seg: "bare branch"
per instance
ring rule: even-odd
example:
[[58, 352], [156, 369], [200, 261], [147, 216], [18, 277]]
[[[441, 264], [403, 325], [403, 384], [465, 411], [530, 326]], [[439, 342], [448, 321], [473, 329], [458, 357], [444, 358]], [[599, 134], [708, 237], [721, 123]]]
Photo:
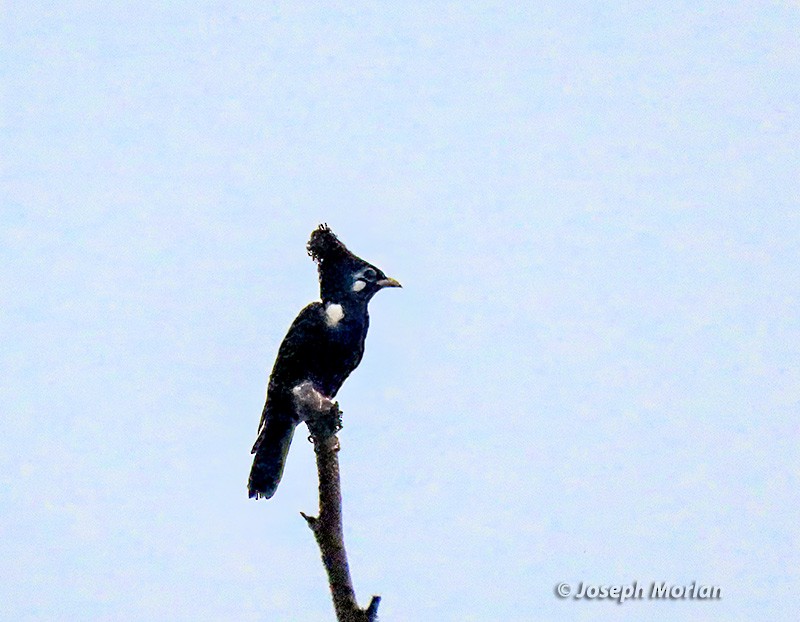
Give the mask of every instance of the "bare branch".
[[341, 488], [338, 455], [340, 445], [336, 434], [341, 426], [341, 414], [337, 403], [329, 411], [308, 413], [307, 422], [315, 448], [319, 482], [319, 514], [317, 518], [301, 513], [315, 536], [327, 574], [338, 622], [376, 622], [380, 596], [373, 596], [367, 609], [362, 609], [358, 606], [350, 574], [343, 537]]

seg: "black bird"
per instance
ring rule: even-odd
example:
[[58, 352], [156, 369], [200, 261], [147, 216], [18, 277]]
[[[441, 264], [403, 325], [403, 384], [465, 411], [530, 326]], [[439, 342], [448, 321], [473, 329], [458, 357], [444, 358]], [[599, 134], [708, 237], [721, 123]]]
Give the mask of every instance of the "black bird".
[[307, 246], [308, 253], [318, 266], [322, 302], [313, 302], [302, 310], [292, 324], [280, 347], [269, 381], [266, 401], [261, 418], [258, 437], [252, 450], [255, 456], [249, 479], [248, 489], [250, 498], [272, 498], [280, 481], [295, 428], [302, 420], [301, 410], [308, 407], [326, 411], [345, 380], [361, 361], [369, 322], [367, 307], [369, 300], [383, 287], [401, 287], [396, 280], [387, 277], [381, 270], [351, 253], [324, 223], [313, 231]]

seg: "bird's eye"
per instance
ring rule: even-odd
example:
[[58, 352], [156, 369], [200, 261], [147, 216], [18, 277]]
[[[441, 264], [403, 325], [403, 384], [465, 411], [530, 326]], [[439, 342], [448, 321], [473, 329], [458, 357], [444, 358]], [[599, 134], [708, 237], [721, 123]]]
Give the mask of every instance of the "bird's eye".
[[367, 268], [362, 274], [362, 277], [368, 280], [373, 280], [376, 278], [377, 274], [375, 270], [371, 268]]

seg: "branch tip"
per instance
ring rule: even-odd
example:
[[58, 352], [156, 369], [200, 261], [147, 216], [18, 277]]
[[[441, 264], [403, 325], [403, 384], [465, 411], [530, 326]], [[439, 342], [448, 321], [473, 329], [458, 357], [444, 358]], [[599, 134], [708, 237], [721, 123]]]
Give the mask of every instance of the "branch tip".
[[378, 607], [381, 601], [381, 597], [377, 595], [373, 595], [368, 607], [365, 612], [367, 617], [368, 622], [373, 622], [377, 621]]

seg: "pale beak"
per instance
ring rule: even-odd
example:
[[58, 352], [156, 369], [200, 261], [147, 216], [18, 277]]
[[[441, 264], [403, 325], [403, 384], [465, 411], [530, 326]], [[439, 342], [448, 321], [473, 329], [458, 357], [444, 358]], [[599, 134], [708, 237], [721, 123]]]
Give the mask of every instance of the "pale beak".
[[385, 287], [402, 287], [402, 285], [396, 280], [392, 278], [387, 278], [376, 281], [376, 285], [382, 288]]

